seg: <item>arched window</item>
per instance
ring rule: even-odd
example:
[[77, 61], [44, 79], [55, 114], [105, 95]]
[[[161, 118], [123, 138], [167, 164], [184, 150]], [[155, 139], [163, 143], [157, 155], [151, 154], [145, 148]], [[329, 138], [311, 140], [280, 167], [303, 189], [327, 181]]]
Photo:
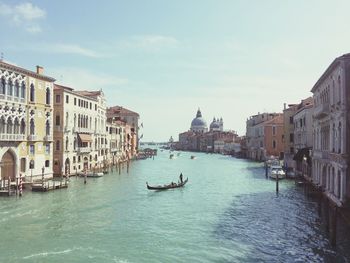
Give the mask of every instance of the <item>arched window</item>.
[[342, 153], [342, 127], [341, 122], [339, 122], [338, 131], [338, 153]]
[[8, 95], [13, 96], [13, 84], [11, 78], [8, 83], [8, 94], [7, 92]]
[[338, 76], [338, 101], [341, 102], [341, 78], [342, 77]]
[[34, 119], [31, 119], [30, 122], [30, 135], [35, 135], [35, 126]]
[[47, 88], [46, 91], [46, 104], [49, 105], [51, 100], [50, 101], [51, 96], [50, 92], [50, 88]]
[[97, 137], [95, 140], [95, 151], [97, 148]]
[[25, 98], [26, 88], [25, 84], [26, 83], [22, 82], [21, 91], [21, 98], [25, 99], [23, 98]]
[[14, 124], [14, 134], [19, 134], [20, 130], [20, 124], [18, 118], [16, 118]]
[[336, 130], [335, 125], [333, 122], [333, 126], [332, 131], [333, 129], [332, 144], [333, 144], [332, 147], [332, 151], [335, 152], [336, 144]]
[[3, 134], [4, 134], [6, 130], [5, 129], [6, 125], [5, 127], [6, 121], [5, 123], [5, 118], [2, 116], [0, 120], [0, 133]]
[[35, 91], [34, 84], [31, 84], [30, 87], [30, 101], [33, 102], [34, 102], [35, 98]]
[[60, 149], [60, 142], [58, 139], [56, 142], [56, 151], [59, 151]]
[[11, 118], [8, 118], [7, 123], [7, 134], [12, 134], [13, 132], [13, 123]]
[[68, 151], [68, 147], [69, 143], [68, 136], [66, 136], [65, 147], [66, 151]]
[[2, 77], [0, 83], [0, 94], [4, 94], [5, 96], [6, 92], [6, 83], [4, 77]]
[[25, 133], [25, 129], [26, 127], [24, 119], [23, 120], [22, 118], [21, 123], [20, 133], [24, 135]]
[[70, 113], [66, 112], [66, 123], [65, 121], [67, 128], [69, 125], [69, 114]]
[[48, 119], [46, 122], [46, 136], [49, 136], [50, 134], [50, 123]]
[[18, 81], [16, 81], [15, 84], [15, 97], [19, 97], [20, 96], [19, 93], [20, 89]]

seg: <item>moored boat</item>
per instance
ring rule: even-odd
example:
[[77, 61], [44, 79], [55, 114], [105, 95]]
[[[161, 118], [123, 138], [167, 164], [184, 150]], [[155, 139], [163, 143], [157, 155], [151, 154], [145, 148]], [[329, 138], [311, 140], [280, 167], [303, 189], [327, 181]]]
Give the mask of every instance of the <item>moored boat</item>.
[[196, 157], [192, 155], [190, 158], [193, 159], [197, 158]]
[[148, 191], [149, 190], [166, 190], [175, 188], [179, 188], [185, 186], [185, 185], [188, 181], [188, 178], [185, 179], [187, 180], [185, 180], [181, 183], [173, 183], [173, 182], [167, 185], [149, 186], [147, 181], [146, 183]]
[[270, 166], [269, 177], [273, 179], [277, 179], [277, 175], [278, 177], [278, 179], [282, 179], [286, 178], [286, 174], [285, 173], [280, 165], [272, 165]]

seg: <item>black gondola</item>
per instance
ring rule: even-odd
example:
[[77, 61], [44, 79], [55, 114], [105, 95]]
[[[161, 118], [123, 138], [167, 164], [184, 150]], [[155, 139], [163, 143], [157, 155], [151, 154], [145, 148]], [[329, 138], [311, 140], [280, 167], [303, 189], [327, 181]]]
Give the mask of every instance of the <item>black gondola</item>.
[[147, 189], [152, 190], [166, 190], [170, 189], [183, 187], [188, 181], [188, 178], [185, 179], [187, 180], [185, 180], [181, 183], [174, 183], [162, 186], [158, 185], [160, 186], [149, 186], [147, 182], [146, 181]]

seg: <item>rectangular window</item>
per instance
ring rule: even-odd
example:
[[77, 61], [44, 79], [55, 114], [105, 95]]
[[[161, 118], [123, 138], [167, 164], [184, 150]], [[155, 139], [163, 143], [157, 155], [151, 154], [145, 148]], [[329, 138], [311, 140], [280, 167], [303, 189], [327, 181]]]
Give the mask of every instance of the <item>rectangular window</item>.
[[290, 120], [290, 124], [293, 124], [293, 117], [291, 116], [289, 120]]
[[92, 103], [90, 101], [90, 109], [92, 109]]
[[35, 154], [35, 145], [30, 145], [30, 154], [33, 155]]
[[66, 103], [69, 103], [69, 97], [70, 96], [66, 95]]
[[274, 126], [273, 125], [272, 130], [273, 135], [276, 135], [276, 127]]
[[45, 167], [50, 167], [50, 162], [51, 161], [47, 160], [45, 162]]
[[29, 169], [34, 169], [35, 165], [34, 167], [34, 160], [31, 160], [29, 164]]
[[294, 134], [292, 133], [290, 133], [290, 142], [294, 142]]
[[76, 97], [75, 99], [74, 97], [74, 105], [76, 105], [77, 101]]
[[56, 103], [60, 103], [60, 95], [58, 95], [60, 94], [56, 95]]
[[59, 151], [60, 149], [60, 142], [58, 139], [56, 142], [56, 151]]
[[50, 144], [46, 144], [46, 145], [45, 148], [46, 146], [45, 152], [46, 150], [46, 154], [50, 154]]
[[76, 163], [76, 158], [77, 157], [73, 156], [73, 163]]
[[58, 114], [56, 117], [56, 126], [60, 126], [60, 117]]
[[276, 146], [276, 141], [274, 139], [273, 141], [272, 145], [273, 143], [273, 147], [275, 150]]
[[95, 104], [95, 111], [97, 111], [97, 104]]
[[20, 168], [21, 172], [25, 172], [26, 170], [26, 158], [21, 158], [21, 167]]

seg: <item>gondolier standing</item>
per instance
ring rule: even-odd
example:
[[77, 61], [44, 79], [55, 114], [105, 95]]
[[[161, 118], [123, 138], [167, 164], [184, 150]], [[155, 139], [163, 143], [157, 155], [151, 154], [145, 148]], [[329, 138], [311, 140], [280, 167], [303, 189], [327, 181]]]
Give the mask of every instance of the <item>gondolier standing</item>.
[[183, 176], [181, 172], [179, 178], [180, 178], [180, 182], [182, 185], [183, 181]]

